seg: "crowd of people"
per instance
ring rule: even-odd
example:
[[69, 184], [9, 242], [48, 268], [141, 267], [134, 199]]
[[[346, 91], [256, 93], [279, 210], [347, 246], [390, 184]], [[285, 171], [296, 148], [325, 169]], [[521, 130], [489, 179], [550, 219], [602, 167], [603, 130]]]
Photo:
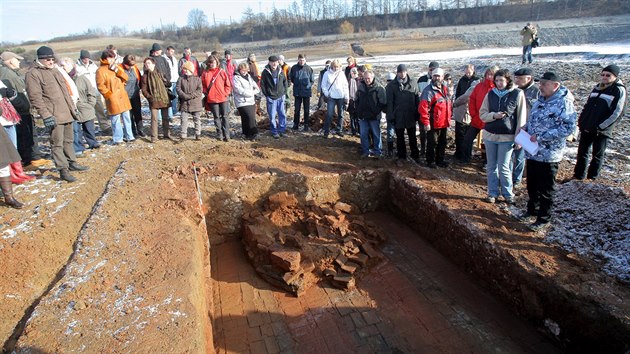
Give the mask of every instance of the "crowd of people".
[[[530, 228], [538, 231], [550, 222], [555, 179], [566, 138], [573, 133], [577, 122], [581, 133], [574, 179], [597, 178], [611, 131], [625, 111], [626, 91], [616, 65], [606, 65], [578, 120], [573, 104], [573, 96], [556, 73], [544, 72], [536, 86], [534, 72], [526, 66], [513, 73], [491, 65], [479, 78], [472, 64], [466, 65], [457, 83], [434, 61], [429, 63], [427, 72], [416, 79], [410, 75], [406, 63], [399, 64], [382, 85], [370, 64], [360, 65], [350, 56], [344, 69], [339, 59], [328, 60], [317, 81], [305, 55], [299, 54], [295, 65], [289, 66], [282, 55], [271, 55], [261, 71], [252, 52], [242, 63], [234, 63], [231, 50], [207, 53], [205, 61], [199, 61], [187, 47], [179, 59], [171, 45], [162, 54], [162, 47], [156, 42], [138, 69], [135, 55], [120, 56], [113, 44], [103, 49], [96, 64], [87, 50], [81, 50], [78, 59], [58, 58], [50, 47], [42, 46], [37, 51], [37, 58], [25, 74], [20, 69], [21, 56], [11, 52], [2, 52], [0, 69], [1, 121], [4, 129], [0, 129], [0, 182], [7, 206], [23, 207], [13, 196], [11, 185], [33, 178], [25, 173], [22, 167], [37, 167], [50, 161], [44, 160], [35, 138], [34, 115], [41, 118], [50, 135], [51, 155], [62, 180], [72, 182], [77, 179], [70, 172], [88, 170], [75, 159], [87, 149], [99, 149], [97, 123], [101, 134], [112, 134], [112, 144], [131, 143], [138, 137], [148, 136], [147, 142], [157, 142], [161, 122], [161, 138], [169, 140], [188, 139], [189, 121], [193, 123], [194, 139], [200, 140], [202, 131], [201, 116], [206, 112], [214, 118], [217, 139], [227, 142], [231, 139], [230, 114], [240, 115], [243, 138], [251, 140], [258, 138], [257, 116], [264, 100], [272, 138], [281, 139], [288, 129], [310, 131], [311, 98], [316, 85], [319, 109], [325, 107], [326, 113], [321, 134], [326, 139], [332, 133], [341, 136], [347, 133], [359, 136], [362, 157], [386, 157], [407, 160], [407, 144], [410, 158], [431, 168], [448, 168], [446, 155], [447, 133], [454, 119], [455, 141], [454, 160], [462, 164], [470, 164], [474, 142], [485, 145], [484, 162], [487, 174], [487, 202], [514, 203], [514, 188], [520, 184], [526, 170], [529, 200], [522, 220], [536, 217]], [[524, 45], [523, 63], [531, 62], [531, 39], [536, 37], [536, 29], [528, 24], [520, 34], [530, 37]], [[514, 139], [523, 130], [537, 147], [536, 151], [525, 151]], [[143, 130], [142, 97], [146, 98], [151, 113], [149, 133]], [[169, 127], [175, 116], [181, 117], [181, 135], [174, 138]], [[287, 110], [290, 105], [290, 86], [293, 94], [293, 125], [287, 127]], [[382, 142], [381, 119], [385, 121], [386, 148]], [[592, 159], [587, 169], [587, 159], [592, 146]], [[344, 129], [347, 111], [349, 132]]]

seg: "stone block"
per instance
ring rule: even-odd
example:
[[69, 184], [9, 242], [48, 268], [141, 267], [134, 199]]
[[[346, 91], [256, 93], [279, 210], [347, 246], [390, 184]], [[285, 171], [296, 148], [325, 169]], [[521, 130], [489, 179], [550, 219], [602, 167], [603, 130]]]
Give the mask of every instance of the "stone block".
[[271, 253], [270, 258], [272, 264], [286, 271], [295, 271], [299, 269], [301, 260], [301, 255], [298, 251], [282, 250], [276, 250]]

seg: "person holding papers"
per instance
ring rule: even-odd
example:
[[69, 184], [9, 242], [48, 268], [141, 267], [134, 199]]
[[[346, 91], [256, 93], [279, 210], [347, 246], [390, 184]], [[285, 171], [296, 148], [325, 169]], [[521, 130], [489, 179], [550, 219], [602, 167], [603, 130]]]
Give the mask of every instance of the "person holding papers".
[[503, 69], [494, 72], [494, 81], [495, 87], [488, 92], [483, 101], [479, 113], [481, 120], [485, 123], [483, 135], [487, 158], [487, 176], [488, 196], [486, 200], [490, 203], [494, 203], [500, 194], [506, 203], [513, 204], [512, 175], [511, 158], [514, 145], [514, 139], [526, 122], [527, 116], [526, 103], [524, 93], [513, 84], [511, 74], [508, 70]]
[[561, 85], [559, 76], [552, 72], [545, 72], [540, 79], [540, 97], [533, 104], [527, 123], [524, 128], [531, 136], [530, 141], [539, 143], [537, 153], [533, 154], [526, 151], [526, 157], [527, 189], [529, 197], [526, 212], [519, 217], [523, 222], [536, 216], [536, 221], [528, 227], [533, 231], [541, 231], [549, 225], [555, 190], [555, 180], [559, 163], [562, 159], [566, 139], [574, 130], [576, 122], [576, 112], [574, 106], [574, 98], [571, 92], [565, 87]]

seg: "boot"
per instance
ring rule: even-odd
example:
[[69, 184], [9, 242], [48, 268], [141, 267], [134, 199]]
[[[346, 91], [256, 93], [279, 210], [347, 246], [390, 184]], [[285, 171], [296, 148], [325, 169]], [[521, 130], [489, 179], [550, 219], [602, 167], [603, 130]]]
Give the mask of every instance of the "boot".
[[70, 174], [69, 170], [67, 169], [61, 169], [60, 172], [60, 178], [63, 180], [71, 183], [76, 181], [76, 178]]
[[18, 201], [13, 197], [12, 182], [10, 177], [0, 177], [0, 185], [2, 192], [4, 196], [5, 202], [6, 205], [16, 209], [20, 209], [23, 208], [23, 204]]
[[69, 162], [69, 170], [72, 171], [84, 171], [89, 170], [89, 167], [81, 165], [73, 161], [71, 162]]
[[31, 176], [30, 176], [24, 173], [23, 168], [21, 162], [16, 162], [11, 164], [10, 163], [10, 168], [15, 171], [14, 172], [16, 176], [16, 177], [21, 179], [24, 181], [29, 181], [36, 178], [35, 177]]
[[170, 127], [170, 123], [168, 118], [164, 118], [162, 119], [162, 123], [163, 133], [164, 139], [167, 139], [172, 140], [169, 129]]
[[25, 182], [25, 180], [17, 176], [15, 170], [10, 166], [9, 165], [10, 173], [10, 178], [9, 176], [10, 181], [14, 184], [21, 184]]
[[394, 143], [392, 142], [387, 142], [387, 157], [389, 158], [393, 158], [394, 156]]

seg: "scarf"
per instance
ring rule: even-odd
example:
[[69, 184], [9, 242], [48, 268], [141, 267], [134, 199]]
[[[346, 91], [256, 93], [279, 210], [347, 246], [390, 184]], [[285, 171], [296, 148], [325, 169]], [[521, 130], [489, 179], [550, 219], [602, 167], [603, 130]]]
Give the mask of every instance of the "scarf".
[[501, 98], [507, 94], [511, 91], [507, 89], [500, 90], [495, 87], [491, 90], [500, 98]]
[[170, 102], [166, 88], [161, 74], [156, 70], [148, 71], [144, 74], [147, 76], [147, 80], [149, 91], [152, 96], [153, 102], [157, 102], [162, 103], [167, 105], [171, 103]]

